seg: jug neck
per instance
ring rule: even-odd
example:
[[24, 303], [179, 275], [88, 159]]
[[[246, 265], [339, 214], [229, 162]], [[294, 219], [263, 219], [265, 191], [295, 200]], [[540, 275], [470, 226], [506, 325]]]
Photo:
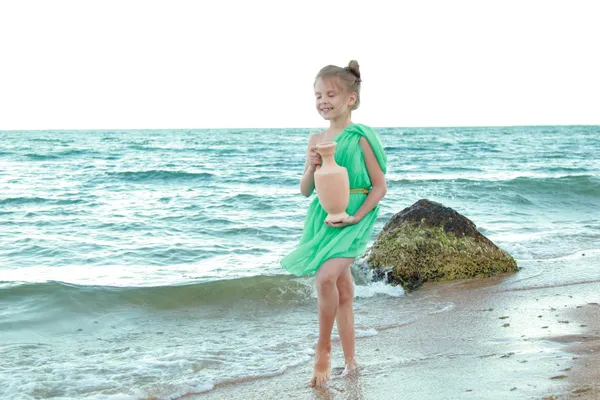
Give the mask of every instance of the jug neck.
[[322, 159], [323, 161], [322, 166], [329, 166], [337, 164], [335, 162], [334, 155], [333, 153], [329, 153], [331, 154], [322, 155]]

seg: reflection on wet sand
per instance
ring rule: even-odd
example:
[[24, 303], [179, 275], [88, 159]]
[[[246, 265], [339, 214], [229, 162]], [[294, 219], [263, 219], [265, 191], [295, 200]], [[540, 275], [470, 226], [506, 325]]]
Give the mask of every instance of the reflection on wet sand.
[[[314, 400], [330, 400], [334, 399], [355, 400], [362, 400], [365, 398], [363, 394], [363, 388], [361, 384], [361, 367], [344, 376], [336, 376], [329, 384], [313, 388], [314, 392]], [[333, 373], [337, 372], [334, 369]]]

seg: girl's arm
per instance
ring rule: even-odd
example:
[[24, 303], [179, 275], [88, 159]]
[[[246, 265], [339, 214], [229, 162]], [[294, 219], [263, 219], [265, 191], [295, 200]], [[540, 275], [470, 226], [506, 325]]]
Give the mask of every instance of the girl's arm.
[[315, 187], [314, 180], [314, 173], [316, 170], [316, 166], [321, 164], [321, 158], [315, 150], [315, 147], [319, 140], [318, 134], [313, 134], [309, 139], [307, 150], [304, 172], [302, 177], [300, 181], [300, 191], [305, 197], [309, 197], [313, 192]]
[[386, 195], [387, 191], [385, 176], [368, 140], [363, 137], [360, 140], [360, 145], [362, 149], [367, 170], [371, 181], [372, 189], [361, 206], [354, 215], [354, 223], [358, 222], [371, 211], [372, 211], [382, 198]]

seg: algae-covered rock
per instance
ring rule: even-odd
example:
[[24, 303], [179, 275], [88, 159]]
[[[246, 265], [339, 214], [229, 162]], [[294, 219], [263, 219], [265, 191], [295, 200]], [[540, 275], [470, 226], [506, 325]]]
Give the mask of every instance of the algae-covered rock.
[[369, 266], [381, 277], [388, 273], [387, 279], [393, 284], [400, 284], [405, 288], [411, 290], [428, 281], [436, 281], [471, 278], [489, 277], [496, 274], [516, 271], [518, 267], [514, 259], [479, 232], [474, 223], [454, 210], [437, 203], [423, 199], [393, 216], [383, 228], [370, 250], [366, 260]]

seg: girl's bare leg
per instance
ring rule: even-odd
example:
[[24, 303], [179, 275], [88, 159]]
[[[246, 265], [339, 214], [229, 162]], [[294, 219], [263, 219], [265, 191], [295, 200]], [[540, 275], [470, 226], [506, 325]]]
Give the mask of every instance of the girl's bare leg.
[[355, 333], [353, 309], [354, 285], [350, 268], [346, 268], [338, 278], [336, 284], [338, 291], [338, 295], [339, 301], [336, 319], [339, 334], [345, 358], [345, 362], [346, 366], [343, 374], [346, 374], [358, 367], [355, 357]]
[[330, 360], [331, 348], [331, 334], [338, 309], [339, 299], [337, 284], [338, 277], [347, 269], [354, 259], [348, 258], [333, 258], [326, 261], [319, 269], [316, 275], [316, 285], [318, 297], [319, 337], [316, 349], [314, 372], [310, 382], [313, 386], [318, 385], [322, 385], [330, 379], [331, 371], [331, 364]]

